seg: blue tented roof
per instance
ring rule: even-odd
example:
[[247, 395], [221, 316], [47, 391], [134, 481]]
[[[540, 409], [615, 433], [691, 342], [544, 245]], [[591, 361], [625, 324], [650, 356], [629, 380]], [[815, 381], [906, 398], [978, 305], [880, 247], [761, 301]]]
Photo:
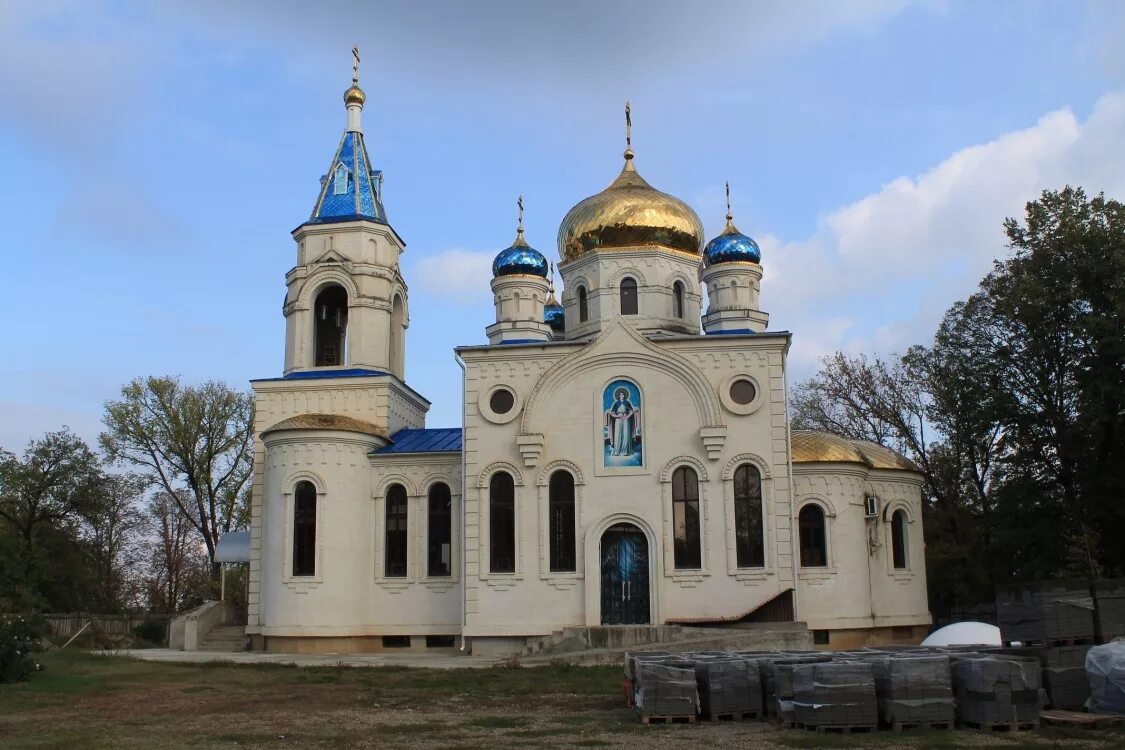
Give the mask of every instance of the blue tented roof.
[[433, 429], [403, 429], [393, 434], [389, 445], [374, 451], [375, 454], [421, 453], [446, 452], [460, 452], [462, 448], [462, 428], [435, 428]]

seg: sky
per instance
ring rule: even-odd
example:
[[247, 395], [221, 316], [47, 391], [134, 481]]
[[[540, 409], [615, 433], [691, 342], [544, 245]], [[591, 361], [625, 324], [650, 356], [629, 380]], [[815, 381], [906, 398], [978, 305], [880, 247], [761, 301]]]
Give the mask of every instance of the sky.
[[290, 232], [307, 218], [346, 121], [341, 95], [350, 84], [352, 44], [361, 47], [365, 135], [374, 166], [384, 171], [384, 199], [390, 222], [408, 246], [401, 265], [410, 290], [406, 381], [433, 402], [428, 427], [460, 425], [460, 376], [452, 347], [485, 342], [484, 328], [494, 319], [488, 264], [514, 237], [517, 195], [524, 194], [528, 242], [555, 260], [558, 223], [572, 205], [607, 186], [621, 168], [624, 100], [631, 100], [636, 166], [649, 183], [690, 203], [713, 237], [723, 226], [723, 182], [730, 180], [737, 226], [763, 247], [761, 304], [774, 330], [792, 331], [791, 381], [815, 374], [818, 358], [837, 350], [890, 356], [930, 339], [940, 316], [1008, 252], [1001, 224], [1044, 190], [1072, 184], [1125, 200], [1125, 4], [1110, 2], [899, 0], [734, 0], [571, 0], [565, 3], [328, 1], [135, 3], [0, 0], [0, 164], [6, 292], [0, 296], [0, 447], [20, 453], [28, 440], [65, 425], [94, 443], [105, 403], [135, 376], [173, 374], [192, 384], [215, 379], [246, 390], [251, 379], [278, 376], [282, 370], [284, 274], [296, 261]]

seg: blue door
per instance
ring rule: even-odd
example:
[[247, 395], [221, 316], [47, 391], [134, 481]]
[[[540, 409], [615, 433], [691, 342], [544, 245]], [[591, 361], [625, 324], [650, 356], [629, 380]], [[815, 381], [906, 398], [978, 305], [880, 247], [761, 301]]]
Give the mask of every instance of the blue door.
[[632, 524], [618, 524], [606, 530], [601, 539], [601, 620], [603, 625], [634, 624], [646, 624], [650, 623], [649, 602], [649, 566], [647, 540], [643, 532]]

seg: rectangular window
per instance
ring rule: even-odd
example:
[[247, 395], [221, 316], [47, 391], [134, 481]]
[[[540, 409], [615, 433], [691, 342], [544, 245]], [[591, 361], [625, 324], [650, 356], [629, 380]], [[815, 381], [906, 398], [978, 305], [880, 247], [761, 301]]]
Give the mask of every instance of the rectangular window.
[[431, 577], [441, 577], [450, 576], [452, 567], [451, 552], [451, 494], [447, 484], [437, 483], [430, 488], [429, 495], [427, 574]]
[[408, 515], [406, 490], [400, 485], [393, 485], [388, 491], [386, 499], [385, 563], [384, 576], [389, 577], [405, 577], [407, 573], [407, 523]]
[[826, 630], [812, 630], [814, 645], [828, 645], [830, 642], [830, 631]]
[[382, 636], [382, 644], [384, 648], [409, 648], [411, 645], [411, 636], [406, 636], [397, 635], [395, 636]]
[[672, 483], [673, 505], [674, 565], [675, 569], [701, 569], [700, 511], [698, 483], [695, 471], [686, 467], [679, 467], [673, 473]]
[[455, 647], [455, 635], [428, 635], [426, 638], [426, 648], [450, 648]]
[[316, 512], [316, 489], [310, 482], [304, 481], [297, 484], [294, 495], [294, 531], [292, 576], [313, 576], [315, 572]]
[[515, 573], [515, 531], [514, 482], [511, 476], [505, 472], [495, 473], [490, 482], [489, 530], [490, 556], [490, 573]]
[[572, 572], [576, 571], [575, 538], [575, 503], [574, 480], [570, 473], [562, 469], [551, 475], [549, 486], [549, 516], [550, 572]]

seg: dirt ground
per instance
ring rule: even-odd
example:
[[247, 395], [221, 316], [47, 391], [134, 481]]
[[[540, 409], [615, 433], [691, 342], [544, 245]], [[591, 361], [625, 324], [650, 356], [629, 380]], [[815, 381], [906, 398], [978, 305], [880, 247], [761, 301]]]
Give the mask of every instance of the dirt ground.
[[620, 668], [564, 667], [439, 670], [402, 668], [304, 668], [270, 665], [166, 664], [69, 652], [45, 655], [45, 671], [26, 684], [0, 685], [0, 748], [277, 748], [430, 747], [471, 749], [607, 747], [672, 748], [723, 746], [781, 748], [883, 747], [887, 748], [1040, 747], [1125, 748], [1125, 729], [1061, 730], [999, 734], [966, 730], [941, 730], [828, 736], [754, 721], [645, 727], [623, 703]]

